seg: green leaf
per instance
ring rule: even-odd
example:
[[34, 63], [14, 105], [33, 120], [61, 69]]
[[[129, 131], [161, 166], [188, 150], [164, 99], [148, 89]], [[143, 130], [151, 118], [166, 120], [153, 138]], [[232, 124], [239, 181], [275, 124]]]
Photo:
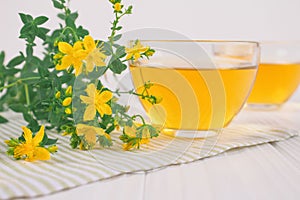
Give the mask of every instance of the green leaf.
[[27, 127], [34, 132], [37, 132], [40, 128], [40, 127], [37, 121], [33, 119], [34, 120], [30, 121]]
[[34, 27], [31, 23], [27, 23], [29, 24], [26, 24], [22, 27], [20, 31], [21, 35], [24, 35], [29, 34], [33, 29]]
[[58, 9], [63, 9], [64, 7], [64, 5], [56, 0], [52, 0], [54, 7]]
[[74, 22], [78, 17], [79, 16], [77, 12], [73, 12], [75, 13], [71, 13], [69, 16]]
[[19, 15], [21, 19], [21, 21], [25, 24], [33, 21], [33, 17], [31, 15], [22, 13], [19, 13]]
[[0, 65], [3, 65], [5, 57], [5, 52], [3, 51], [1, 51], [0, 56]]
[[74, 29], [76, 29], [76, 25], [75, 25], [74, 21], [71, 16], [67, 16], [65, 22], [66, 22], [66, 26], [68, 26]]
[[13, 69], [9, 69], [5, 70], [4, 75], [7, 76], [13, 76], [21, 70], [19, 69], [11, 68]]
[[31, 114], [27, 113], [28, 112], [23, 112], [23, 117], [25, 121], [30, 122], [34, 120]]
[[38, 37], [43, 40], [45, 41], [46, 39], [46, 34], [51, 30], [44, 28], [38, 28], [36, 35], [37, 33], [37, 37]]
[[39, 25], [43, 24], [48, 21], [48, 18], [44, 16], [40, 16], [38, 17], [33, 20], [34, 24]]
[[0, 123], [4, 123], [8, 122], [8, 120], [0, 115]]
[[62, 13], [60, 13], [56, 16], [59, 16], [57, 17], [63, 20], [65, 20], [66, 16]]
[[115, 58], [116, 59], [112, 58], [113, 59], [114, 59], [110, 64], [109, 67], [111, 71], [117, 74], [120, 74], [128, 67], [119, 60], [121, 59]]
[[112, 47], [111, 46], [108, 42], [104, 42], [103, 48], [104, 46], [103, 51], [104, 49], [104, 54], [108, 56], [111, 55], [112, 55], [113, 51]]
[[24, 56], [20, 56], [22, 55], [18, 56], [12, 59], [7, 65], [8, 68], [12, 68], [16, 66], [21, 64], [21, 63], [25, 61], [25, 60]]
[[122, 36], [122, 34], [117, 34], [119, 35], [114, 36], [113, 41], [118, 41]]
[[119, 26], [114, 29], [116, 30], [121, 30], [122, 28], [122, 26]]
[[13, 104], [9, 105], [9, 108], [14, 111], [17, 112], [25, 112], [27, 110], [24, 105], [23, 105], [19, 103], [15, 103], [17, 104]]
[[[57, 138], [55, 139], [48, 138], [47, 143], [46, 141], [45, 145], [52, 145], [56, 144], [58, 139]], [[46, 135], [46, 134], [45, 133], [45, 135]]]
[[117, 49], [115, 55], [116, 53], [116, 57], [121, 58], [125, 56], [126, 55], [125, 51], [125, 47], [123, 46], [119, 46]]

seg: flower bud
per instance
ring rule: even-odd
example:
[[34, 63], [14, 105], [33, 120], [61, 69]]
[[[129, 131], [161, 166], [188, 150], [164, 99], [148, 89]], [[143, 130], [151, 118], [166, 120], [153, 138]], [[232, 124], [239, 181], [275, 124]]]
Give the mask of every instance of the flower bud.
[[122, 4], [120, 3], [115, 3], [114, 6], [114, 10], [118, 12], [121, 11], [122, 7]]
[[52, 153], [57, 152], [58, 148], [55, 144], [54, 146], [51, 146], [47, 148], [50, 153]]
[[70, 108], [66, 108], [65, 111], [66, 114], [72, 114], [72, 110]]
[[69, 106], [72, 102], [72, 98], [70, 97], [68, 97], [64, 99], [62, 105], [66, 107], [67, 106]]
[[58, 99], [59, 99], [61, 95], [61, 92], [59, 90], [57, 93], [56, 91], [55, 98]]
[[68, 86], [68, 88], [66, 90], [66, 94], [67, 96], [71, 96], [72, 94], [72, 86]]

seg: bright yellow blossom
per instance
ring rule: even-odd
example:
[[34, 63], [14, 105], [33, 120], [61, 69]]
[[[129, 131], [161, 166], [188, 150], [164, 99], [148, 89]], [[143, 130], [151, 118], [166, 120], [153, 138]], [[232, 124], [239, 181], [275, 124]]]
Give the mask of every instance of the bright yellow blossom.
[[118, 12], [119, 10], [120, 12], [122, 8], [122, 4], [120, 3], [115, 3], [114, 6], [114, 10]]
[[67, 96], [71, 96], [72, 94], [72, 86], [68, 86], [66, 90], [66, 94]]
[[65, 111], [66, 114], [72, 114], [72, 112], [71, 108], [66, 108]]
[[94, 40], [91, 36], [85, 36], [83, 42], [84, 47], [87, 54], [87, 57], [85, 58], [86, 64], [86, 71], [88, 72], [92, 72], [94, 68], [94, 66], [104, 66], [106, 65], [104, 61], [106, 57], [106, 56], [102, 51], [101, 53], [101, 48], [97, 47], [97, 45]]
[[22, 127], [24, 134], [23, 134], [25, 141], [25, 142], [20, 144], [14, 148], [14, 158], [19, 159], [25, 159], [26, 161], [45, 160], [49, 160], [50, 158], [50, 152], [45, 148], [39, 146], [44, 136], [44, 126], [41, 126], [40, 130], [37, 133], [33, 138], [31, 130], [24, 126]]
[[68, 97], [64, 99], [62, 105], [66, 107], [67, 106], [69, 106], [72, 102], [72, 98], [70, 97]]
[[73, 47], [69, 44], [65, 42], [59, 42], [58, 44], [58, 48], [60, 52], [59, 54], [63, 53], [64, 55], [61, 59], [60, 63], [56, 65], [56, 70], [64, 70], [71, 66], [73, 66], [75, 70], [75, 75], [78, 76], [82, 71], [82, 61], [86, 58], [87, 54], [83, 48], [83, 42], [81, 41], [77, 41], [73, 46]]
[[139, 40], [138, 40], [135, 45], [131, 48], [125, 48], [125, 51], [127, 55], [126, 58], [128, 60], [134, 58], [134, 61], [136, 61], [141, 57], [141, 53], [142, 54], [149, 50], [149, 47], [148, 46], [144, 47], [140, 42]]
[[87, 108], [86, 109], [83, 117], [84, 121], [92, 120], [94, 119], [96, 115], [96, 110], [100, 115], [102, 118], [104, 114], [109, 115], [113, 114], [112, 113], [111, 107], [107, 104], [108, 101], [112, 99], [113, 95], [112, 92], [108, 91], [102, 91], [102, 92], [96, 88], [95, 84], [90, 83], [87, 87], [86, 90], [87, 96], [80, 95], [80, 99], [84, 102], [83, 103], [87, 104]]
[[59, 99], [61, 95], [61, 92], [59, 90], [57, 93], [56, 91], [55, 98], [58, 99]]
[[[132, 143], [124, 143], [123, 146], [123, 150], [129, 150], [133, 148], [138, 148], [141, 144], [145, 144], [149, 143], [150, 139], [150, 133], [148, 128], [143, 128], [142, 134], [142, 138], [140, 140], [138, 137], [136, 141], [135, 139], [135, 143], [131, 142]], [[136, 127], [132, 126], [133, 127], [127, 126], [125, 126], [124, 129], [125, 134], [132, 138], [136, 138], [136, 131], [137, 133]]]
[[105, 133], [104, 129], [97, 127], [91, 126], [84, 124], [78, 124], [76, 127], [76, 132], [78, 136], [84, 135], [85, 139], [88, 143], [88, 144], [93, 146], [94, 145], [96, 144], [96, 137], [97, 135], [104, 136], [109, 139], [110, 139], [110, 135], [106, 133]]

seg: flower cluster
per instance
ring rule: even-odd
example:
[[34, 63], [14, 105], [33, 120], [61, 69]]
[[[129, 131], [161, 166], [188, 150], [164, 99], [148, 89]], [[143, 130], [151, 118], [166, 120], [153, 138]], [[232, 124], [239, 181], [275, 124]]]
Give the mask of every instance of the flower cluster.
[[[70, 144], [72, 148], [79, 148], [83, 150], [91, 149], [97, 146], [106, 147], [113, 145], [112, 133], [119, 130], [119, 139], [124, 142], [123, 149], [128, 150], [139, 147], [143, 144], [149, 142], [150, 138], [158, 136], [160, 130], [149, 124], [139, 114], [131, 116], [127, 113], [130, 106], [118, 104], [118, 97], [124, 93], [135, 95], [153, 104], [159, 103], [161, 99], [152, 95], [148, 92], [152, 83], [145, 83], [143, 93], [137, 93], [133, 90], [127, 91], [112, 90], [102, 83], [102, 78], [108, 70], [115, 74], [120, 74], [127, 69], [127, 62], [131, 60], [136, 61], [142, 58], [148, 58], [156, 52], [148, 46], [144, 46], [139, 40], [134, 41], [131, 47], [126, 47], [116, 43], [123, 36], [117, 32], [123, 28], [119, 24], [121, 18], [132, 13], [132, 6], [125, 7], [120, 0], [110, 0], [115, 18], [111, 27], [111, 33], [106, 40], [95, 40], [86, 29], [76, 24], [78, 13], [72, 11], [68, 8], [66, 0], [52, 0], [54, 7], [62, 11], [58, 16], [64, 23], [57, 29], [52, 31], [42, 26], [49, 18], [42, 16], [35, 18], [28, 14], [19, 14], [24, 25], [20, 32], [20, 37], [26, 41], [26, 50], [5, 65], [4, 60], [4, 51], [0, 55], [0, 74], [4, 74], [3, 81], [0, 81], [0, 91], [5, 91], [0, 100], [0, 111], [8, 106], [13, 111], [22, 113], [28, 123], [28, 127], [23, 127], [23, 135], [19, 138], [5, 141], [9, 148], [7, 153], [17, 159], [23, 159], [27, 161], [46, 160], [50, 159], [50, 153], [57, 152], [56, 140], [50, 139], [44, 131], [44, 126], [39, 126], [40, 122], [45, 122], [48, 129], [54, 129], [66, 136], [70, 135]], [[34, 55], [33, 47], [37, 38], [43, 40], [45, 52], [43, 59]], [[0, 116], [0, 123], [7, 121], [4, 117]], [[37, 133], [33, 136], [32, 131]]]
[[59, 42], [58, 45], [59, 53], [54, 56], [54, 58], [58, 60], [57, 61], [56, 70], [64, 70], [70, 67], [72, 65], [75, 71], [75, 76], [77, 76], [82, 73], [83, 64], [85, 63], [87, 73], [88, 72], [92, 72], [94, 68], [94, 66], [104, 66], [106, 65], [104, 61], [106, 57], [106, 55], [105, 54], [101, 52], [101, 47], [97, 47], [97, 45], [94, 40], [91, 36], [85, 36], [83, 40], [84, 41], [77, 41], [72, 47], [69, 43], [63, 42]]
[[[50, 153], [53, 153], [57, 151], [57, 146], [53, 144], [57, 143], [56, 142], [56, 140], [52, 140], [47, 137], [44, 133], [44, 126], [41, 126], [40, 130], [36, 133], [34, 137], [31, 131], [31, 130], [24, 126], [22, 127], [23, 131], [23, 135], [20, 138], [16, 139], [11, 139], [4, 142], [9, 146], [8, 153], [8, 154], [13, 156], [16, 159], [23, 159], [27, 161], [44, 160], [49, 160], [50, 158]], [[48, 146], [47, 148], [45, 147]]]

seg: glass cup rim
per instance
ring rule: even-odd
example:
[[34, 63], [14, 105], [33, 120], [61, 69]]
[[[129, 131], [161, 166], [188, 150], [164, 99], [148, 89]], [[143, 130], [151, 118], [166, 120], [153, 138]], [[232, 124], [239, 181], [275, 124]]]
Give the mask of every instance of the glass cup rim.
[[[256, 44], [254, 45], [259, 46], [260, 42], [256, 41], [246, 40], [202, 40], [196, 39], [186, 40], [176, 39], [172, 40], [166, 39], [167, 40], [162, 39], [157, 40], [145, 39], [141, 39], [140, 42], [160, 42], [177, 43], [193, 42], [200, 43], [221, 43], [219, 44], [226, 43], [236, 43], [236, 44], [240, 43], [251, 44]], [[128, 42], [134, 42], [137, 40], [131, 40]]]
[[282, 44], [283, 45], [288, 45], [299, 44], [300, 46], [300, 40], [264, 40], [257, 42], [261, 45], [278, 45]]

